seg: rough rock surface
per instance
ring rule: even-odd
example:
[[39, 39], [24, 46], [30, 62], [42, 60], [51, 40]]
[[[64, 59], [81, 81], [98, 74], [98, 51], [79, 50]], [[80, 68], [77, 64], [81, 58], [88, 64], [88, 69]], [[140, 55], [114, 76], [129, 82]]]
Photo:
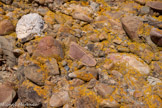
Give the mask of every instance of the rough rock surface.
[[162, 30], [156, 29], [157, 28], [152, 28], [150, 33], [151, 39], [153, 42], [159, 46], [162, 46]]
[[58, 41], [54, 39], [52, 38], [54, 37], [49, 36], [45, 36], [47, 37], [42, 38], [38, 44], [37, 48], [36, 49], [33, 54], [33, 56], [37, 56], [50, 57], [54, 57], [58, 59], [60, 59], [61, 57], [61, 60], [64, 56], [64, 55], [63, 51], [62, 46], [59, 41]]
[[16, 26], [16, 29], [17, 37], [20, 39], [28, 37], [31, 33], [32, 34], [40, 35], [42, 31], [44, 24], [44, 22], [42, 18], [39, 14], [35, 13], [31, 13], [26, 15], [25, 15], [21, 17], [21, 18], [18, 22]]
[[15, 27], [14, 26], [10, 20], [5, 19], [5, 20], [0, 21], [0, 36], [6, 35], [11, 33], [15, 31]]
[[139, 38], [138, 34], [138, 30], [142, 24], [142, 23], [139, 19], [138, 17], [134, 16], [127, 16], [123, 18], [122, 19], [121, 21], [124, 29], [128, 35], [130, 39], [132, 39], [134, 41], [140, 42], [141, 40]]
[[0, 102], [1, 106], [5, 105], [3, 106], [9, 106], [9, 104], [11, 104], [16, 95], [16, 94], [15, 90], [11, 87], [3, 84], [0, 84]]
[[71, 42], [70, 46], [69, 55], [71, 58], [81, 61], [82, 63], [88, 66], [95, 66], [96, 65], [96, 61], [95, 60], [92, 56], [93, 55], [91, 55], [85, 52], [87, 51], [76, 43], [75, 42]]

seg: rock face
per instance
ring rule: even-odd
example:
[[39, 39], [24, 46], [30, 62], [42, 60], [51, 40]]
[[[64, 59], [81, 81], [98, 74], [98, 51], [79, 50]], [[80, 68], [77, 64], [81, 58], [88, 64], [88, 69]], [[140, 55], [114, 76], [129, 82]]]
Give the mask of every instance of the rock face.
[[3, 58], [7, 60], [7, 65], [11, 66], [11, 67], [15, 65], [16, 65], [16, 61], [17, 61], [15, 56], [14, 56], [13, 52], [15, 41], [16, 40], [12, 37], [7, 37], [9, 38], [4, 37], [0, 37], [0, 43], [3, 53]]
[[119, 62], [119, 63], [123, 64], [121, 63], [126, 63], [127, 68], [128, 67], [132, 67], [133, 68], [142, 74], [149, 74], [150, 73], [150, 69], [148, 65], [141, 60], [141, 59], [136, 57], [136, 56], [129, 54], [121, 54], [113, 53], [115, 54], [110, 54], [109, 53], [108, 58], [114, 62], [115, 63]]
[[150, 34], [151, 40], [157, 45], [161, 47], [162, 45], [162, 30], [156, 29], [157, 28], [152, 28]]
[[29, 65], [24, 68], [24, 72], [25, 76], [26, 77], [31, 81], [37, 84], [38, 85], [44, 85], [44, 78], [43, 80], [44, 76], [43, 78], [43, 73], [40, 68], [40, 67], [34, 64], [33, 65]]
[[12, 104], [11, 103], [15, 97], [16, 96], [16, 92], [10, 87], [2, 84], [0, 84], [0, 104], [5, 106], [6, 105]]
[[123, 18], [122, 17], [121, 22], [123, 27], [125, 31], [128, 35], [130, 39], [134, 41], [139, 42], [141, 41], [138, 36], [138, 30], [142, 23], [136, 16], [127, 16]]
[[5, 19], [5, 20], [0, 21], [0, 35], [7, 35], [15, 31], [15, 27], [14, 26], [10, 20]]
[[35, 34], [40, 35], [42, 31], [44, 24], [44, 22], [42, 18], [39, 14], [35, 13], [31, 13], [26, 15], [25, 15], [21, 17], [21, 18], [18, 22], [16, 26], [16, 30], [17, 36], [19, 39], [25, 38], [32, 34]]
[[70, 99], [69, 95], [67, 91], [61, 91], [57, 93], [54, 93], [51, 98], [49, 104], [51, 105], [49, 106], [56, 107], [60, 107], [67, 103]]
[[92, 56], [93, 55], [89, 55], [88, 53], [85, 52], [87, 51], [76, 43], [75, 42], [71, 42], [70, 46], [69, 55], [71, 58], [81, 61], [82, 63], [88, 66], [95, 66], [96, 65], [96, 61], [95, 60]]
[[37, 92], [32, 89], [34, 88], [29, 87], [31, 88], [28, 88], [24, 86], [23, 86], [19, 88], [18, 91], [18, 96], [20, 100], [22, 103], [28, 105], [26, 104], [30, 104], [28, 106], [32, 107], [30, 106], [32, 105], [34, 107], [39, 106], [41, 103], [41, 98], [37, 93]]
[[42, 38], [38, 44], [37, 48], [36, 49], [33, 54], [33, 56], [37, 56], [48, 57], [54, 57], [58, 59], [62, 58], [61, 59], [64, 57], [62, 46], [59, 41], [58, 41], [54, 39], [52, 38], [54, 37], [49, 36], [45, 36], [47, 37]]
[[148, 1], [146, 5], [152, 8], [153, 9], [157, 10], [162, 11], [162, 1], [149, 1], [149, 3]]

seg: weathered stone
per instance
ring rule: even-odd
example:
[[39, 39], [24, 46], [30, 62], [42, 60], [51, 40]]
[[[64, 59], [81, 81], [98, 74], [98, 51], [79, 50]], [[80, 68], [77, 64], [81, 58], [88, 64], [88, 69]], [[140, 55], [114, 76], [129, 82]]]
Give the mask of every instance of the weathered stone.
[[117, 53], [119, 54], [115, 53], [114, 54], [110, 54], [109, 53], [108, 58], [114, 62], [112, 63], [118, 63], [116, 62], [122, 63], [126, 63], [126, 65], [128, 68], [131, 67], [138, 71], [139, 73], [144, 74], [149, 74], [150, 73], [150, 69], [148, 65], [139, 58], [131, 54], [125, 54]]
[[111, 86], [105, 85], [107, 84], [100, 83], [96, 85], [94, 89], [95, 89], [96, 92], [104, 98], [107, 98], [114, 92], [115, 88]]
[[0, 35], [7, 35], [13, 32], [14, 32], [15, 28], [11, 21], [6, 19], [1, 21], [0, 22]]
[[71, 58], [81, 61], [82, 63], [88, 66], [95, 66], [96, 65], [96, 61], [95, 60], [92, 56], [93, 55], [89, 55], [88, 53], [85, 52], [87, 51], [76, 43], [75, 42], [71, 42], [70, 46], [69, 55]]
[[84, 81], [80, 79], [72, 79], [74, 80], [70, 81], [70, 84], [75, 87], [75, 86], [79, 86], [85, 83], [84, 82]]
[[91, 23], [93, 20], [92, 18], [83, 13], [77, 12], [76, 12], [72, 14], [72, 16], [75, 20], [76, 19], [87, 22]]
[[0, 0], [2, 2], [8, 5], [12, 4], [13, 0]]
[[17, 38], [21, 39], [26, 38], [32, 34], [35, 34], [40, 35], [43, 29], [44, 23], [43, 19], [42, 18], [39, 14], [35, 13], [31, 13], [26, 15], [25, 15], [21, 17], [21, 18], [18, 22], [16, 26], [16, 30]]
[[79, 98], [76, 100], [76, 108], [96, 108], [97, 103], [96, 100], [90, 98], [93, 98], [88, 96], [87, 96], [83, 96]]
[[157, 10], [162, 11], [162, 1], [150, 1], [145, 4], [153, 9]]
[[162, 30], [154, 28], [152, 28], [150, 34], [151, 40], [157, 45], [161, 47], [162, 45]]
[[88, 69], [76, 71], [69, 74], [68, 76], [71, 78], [78, 78], [85, 81], [89, 81], [94, 78], [97, 79], [97, 77], [98, 73], [96, 69], [92, 68], [86, 68]]
[[138, 36], [138, 29], [142, 26], [142, 22], [137, 18], [139, 17], [133, 16], [125, 16], [127, 17], [122, 18], [121, 22], [123, 27], [125, 31], [128, 35], [131, 40], [132, 38], [132, 40], [137, 42], [141, 42], [141, 41]]
[[148, 81], [150, 85], [155, 85], [159, 83], [162, 84], [162, 81], [160, 79], [152, 77], [153, 76], [148, 76], [147, 81]]
[[[34, 89], [30, 87], [28, 88], [24, 86], [22, 86], [18, 88], [18, 96], [22, 103], [22, 104], [27, 105], [30, 105], [31, 108], [32, 106], [35, 107], [41, 105], [41, 101], [42, 101], [40, 96], [39, 96], [35, 90], [32, 90]], [[28, 107], [30, 106], [26, 106]]]
[[53, 94], [49, 102], [50, 106], [55, 107], [60, 107], [67, 103], [70, 99], [69, 94], [67, 91], [61, 91], [57, 93], [55, 93]]
[[120, 108], [120, 104], [114, 100], [106, 99], [107, 100], [103, 100], [100, 104], [100, 107], [103, 108]]
[[52, 58], [51, 60], [46, 61], [45, 65], [46, 64], [47, 71], [48, 71], [50, 75], [59, 75], [60, 74], [58, 65], [56, 59]]
[[11, 104], [16, 95], [16, 91], [15, 93], [14, 89], [12, 89], [12, 87], [6, 85], [0, 84], [0, 107], [7, 106]]
[[146, 1], [147, 0], [133, 0], [136, 2], [142, 5], [145, 5]]
[[142, 7], [140, 10], [140, 14], [142, 15], [146, 15], [150, 13], [150, 7], [146, 6]]
[[9, 38], [4, 37], [0, 37], [0, 42], [3, 52], [3, 58], [7, 60], [7, 65], [11, 66], [9, 67], [14, 67], [12, 66], [16, 65], [17, 59], [16, 61], [16, 57], [15, 57], [13, 52], [14, 48], [15, 40], [13, 37], [7, 37]]
[[62, 59], [64, 56], [62, 46], [59, 41], [58, 41], [54, 39], [52, 38], [54, 37], [49, 36], [45, 36], [47, 37], [42, 38], [38, 44], [38, 45], [36, 49], [33, 54], [33, 57], [37, 56], [48, 57], [53, 57], [57, 59]]
[[31, 81], [37, 84], [38, 85], [44, 85], [44, 78], [43, 73], [40, 69], [40, 67], [34, 64], [33, 65], [29, 65], [24, 68], [24, 72], [25, 76], [26, 77]]

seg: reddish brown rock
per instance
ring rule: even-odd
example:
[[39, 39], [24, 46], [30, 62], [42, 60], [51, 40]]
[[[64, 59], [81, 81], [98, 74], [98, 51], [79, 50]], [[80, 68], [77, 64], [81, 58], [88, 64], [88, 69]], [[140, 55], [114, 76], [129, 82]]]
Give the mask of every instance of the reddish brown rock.
[[91, 55], [85, 52], [87, 51], [76, 43], [75, 42], [71, 42], [70, 46], [69, 55], [72, 59], [75, 59], [80, 61], [87, 66], [95, 66], [96, 64], [96, 60], [91, 56], [93, 55]]
[[127, 16], [123, 18], [122, 18], [121, 22], [123, 27], [125, 31], [128, 35], [130, 39], [137, 42], [141, 42], [141, 41], [138, 36], [138, 29], [141, 27], [142, 23], [136, 16]]
[[[1, 104], [0, 107], [2, 107], [4, 105], [5, 106], [5, 105], [8, 105], [11, 104], [12, 101], [13, 101], [14, 98], [16, 96], [16, 92], [10, 87], [6, 85], [0, 84], [0, 104]], [[1, 106], [1, 105], [3, 105]]]
[[13, 32], [14, 32], [15, 28], [11, 21], [6, 19], [1, 21], [0, 22], [0, 35], [7, 35]]
[[150, 1], [145, 4], [153, 9], [157, 10], [162, 11], [162, 1]]
[[52, 38], [54, 37], [49, 36], [45, 36], [47, 37], [42, 38], [38, 44], [37, 48], [36, 49], [33, 54], [33, 57], [37, 56], [48, 57], [53, 57], [57, 59], [61, 59], [60, 58], [62, 59], [64, 56], [62, 46], [59, 41], [58, 41], [54, 39]]
[[157, 45], [161, 47], [162, 45], [162, 30], [156, 29], [157, 28], [152, 28], [151, 33], [150, 31], [151, 40]]

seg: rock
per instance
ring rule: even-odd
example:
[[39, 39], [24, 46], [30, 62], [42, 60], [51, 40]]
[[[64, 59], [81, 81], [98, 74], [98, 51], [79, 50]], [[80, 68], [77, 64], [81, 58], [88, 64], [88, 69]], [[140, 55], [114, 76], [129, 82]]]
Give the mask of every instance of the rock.
[[16, 65], [17, 59], [16, 61], [16, 57], [15, 57], [13, 52], [14, 48], [15, 40], [13, 37], [0, 37], [0, 44], [2, 48], [3, 53], [3, 57], [6, 61], [7, 59], [7, 65], [11, 67], [14, 67], [12, 66]]
[[157, 10], [162, 11], [162, 2], [160, 1], [150, 1], [145, 4], [153, 9]]
[[155, 85], [159, 83], [161, 84], [162, 82], [160, 79], [152, 77], [153, 76], [148, 76], [147, 81], [148, 81], [150, 85]]
[[112, 63], [119, 63], [123, 64], [121, 63], [126, 63], [126, 67], [129, 67], [127, 68], [131, 67], [138, 71], [139, 73], [144, 74], [149, 74], [150, 73], [150, 69], [148, 65], [139, 58], [138, 58], [135, 56], [131, 54], [126, 54], [116, 53], [112, 53], [114, 54], [110, 54], [109, 53], [108, 58], [114, 62]]
[[16, 57], [18, 57], [23, 54], [24, 51], [21, 49], [17, 49], [19, 48], [15, 49], [14, 48], [13, 52]]
[[97, 104], [96, 100], [89, 96], [83, 96], [81, 97], [76, 100], [76, 108], [96, 108]]
[[94, 12], [98, 11], [99, 9], [99, 4], [95, 2], [91, 1], [90, 2], [90, 6]]
[[120, 104], [113, 99], [114, 100], [107, 99], [105, 100], [104, 100], [100, 103], [100, 107], [103, 108], [120, 108]]
[[41, 71], [40, 67], [35, 64], [30, 65], [26, 66], [25, 65], [24, 71], [25, 77], [31, 81], [38, 85], [44, 85], [44, 80], [43, 71]]
[[1, 36], [10, 34], [11, 33], [15, 31], [15, 27], [14, 26], [10, 20], [4, 19], [6, 20], [1, 20], [0, 23], [0, 34]]
[[97, 79], [98, 73], [96, 69], [92, 68], [86, 68], [88, 69], [76, 71], [69, 74], [68, 76], [71, 78], [78, 78], [85, 81], [89, 81], [94, 78]]
[[121, 22], [123, 27], [125, 31], [128, 35], [130, 39], [137, 42], [141, 42], [141, 41], [138, 36], [138, 29], [142, 26], [142, 22], [137, 18], [139, 17], [133, 16], [127, 16], [123, 18], [122, 17]]
[[72, 17], [75, 19], [87, 22], [91, 23], [93, 20], [92, 18], [83, 13], [79, 12], [76, 12], [72, 14]]
[[145, 6], [141, 8], [140, 11], [140, 15], [146, 15], [150, 13], [150, 7], [146, 6]]
[[72, 79], [74, 80], [70, 81], [70, 84], [75, 87], [75, 86], [79, 86], [85, 83], [84, 82], [84, 81], [80, 79]]
[[75, 42], [71, 42], [70, 46], [69, 55], [72, 59], [75, 59], [80, 61], [87, 66], [95, 66], [96, 64], [96, 60], [91, 56], [93, 55], [91, 55], [85, 52], [87, 51], [76, 43]]
[[152, 28], [150, 34], [151, 40], [157, 45], [161, 47], [162, 45], [162, 30], [154, 28]]
[[38, 45], [36, 49], [33, 54], [33, 57], [37, 56], [36, 57], [40, 56], [45, 57], [53, 57], [57, 59], [63, 59], [64, 56], [62, 46], [59, 41], [58, 41], [52, 38], [54, 37], [51, 36], [47, 36], [43, 38], [42, 38], [38, 44]]
[[152, 70], [153, 70], [153, 75], [154, 77], [158, 77], [162, 75], [162, 72], [161, 74], [162, 70], [162, 66], [161, 68], [162, 64], [162, 62], [158, 61], [152, 61], [150, 65]]
[[52, 58], [51, 60], [48, 60], [44, 63], [46, 64], [46, 68], [50, 75], [59, 75], [60, 74], [58, 65], [56, 59]]
[[114, 92], [115, 88], [111, 86], [105, 85], [107, 84], [100, 83], [96, 85], [94, 89], [95, 89], [96, 92], [104, 98], [107, 98]]
[[142, 5], [145, 5], [146, 1], [147, 0], [133, 0], [136, 2]]
[[28, 88], [24, 86], [22, 86], [18, 88], [18, 98], [21, 100], [22, 104], [27, 105], [33, 105], [31, 106], [36, 107], [40, 105], [41, 105], [41, 100], [42, 102], [41, 98], [35, 90], [31, 87]]
[[7, 5], [8, 5], [12, 4], [13, 0], [0, 0], [2, 2], [6, 4]]
[[16, 30], [17, 38], [22, 39], [27, 37], [32, 34], [35, 34], [40, 35], [43, 29], [44, 23], [43, 19], [42, 18], [39, 14], [35, 13], [31, 13], [26, 15], [25, 15], [21, 17], [21, 18], [18, 22], [16, 26]]
[[67, 103], [70, 99], [69, 94], [67, 91], [61, 91], [57, 93], [54, 93], [50, 99], [49, 103], [51, 107], [60, 107]]
[[87, 87], [88, 89], [92, 89], [94, 86], [95, 88], [95, 86], [97, 82], [97, 80], [95, 79], [91, 79], [88, 83]]
[[12, 89], [12, 87], [2, 84], [0, 84], [0, 105], [1, 107], [10, 105], [15, 97], [16, 95], [16, 93], [14, 89]]

